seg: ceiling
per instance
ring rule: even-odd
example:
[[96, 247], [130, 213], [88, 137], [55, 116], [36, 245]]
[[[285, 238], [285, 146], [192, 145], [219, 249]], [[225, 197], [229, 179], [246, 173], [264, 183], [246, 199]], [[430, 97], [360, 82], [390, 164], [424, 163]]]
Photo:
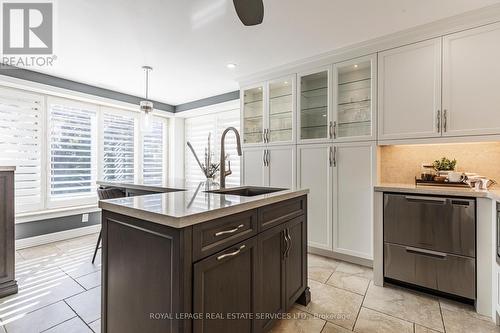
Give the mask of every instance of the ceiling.
[[[500, 0], [268, 0], [264, 0], [265, 10], [264, 22], [261, 26], [245, 27], [239, 22], [230, 0], [65, 0], [56, 2], [54, 49], [57, 59], [52, 67], [30, 68], [44, 73], [133, 95], [142, 96], [144, 92], [144, 76], [141, 66], [147, 64], [154, 68], [151, 77], [151, 99], [175, 105], [239, 89], [235, 78], [251, 74], [349, 45], [496, 3]], [[226, 68], [226, 63], [236, 63], [238, 68], [231, 70]]]

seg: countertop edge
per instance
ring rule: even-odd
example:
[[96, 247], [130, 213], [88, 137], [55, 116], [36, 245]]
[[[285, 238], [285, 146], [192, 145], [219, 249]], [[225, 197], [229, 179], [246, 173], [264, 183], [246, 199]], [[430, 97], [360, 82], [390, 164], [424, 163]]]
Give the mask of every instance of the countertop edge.
[[0, 171], [14, 171], [16, 170], [16, 166], [0, 166]]
[[159, 224], [170, 227], [179, 229], [216, 219], [226, 216], [257, 208], [278, 202], [302, 196], [308, 194], [310, 190], [297, 190], [292, 192], [288, 192], [281, 194], [276, 194], [270, 197], [259, 198], [254, 201], [243, 203], [228, 207], [220, 208], [205, 212], [179, 217], [175, 217], [143, 210], [137, 209], [116, 204], [105, 201], [99, 201], [99, 208], [112, 212]]
[[404, 193], [421, 194], [436, 195], [459, 196], [464, 197], [487, 198], [497, 201], [500, 201], [500, 191], [479, 190], [460, 188], [431, 187], [415, 187], [415, 185], [405, 184], [397, 185], [399, 184], [383, 184], [374, 186], [374, 192], [387, 192]]
[[96, 183], [97, 185], [113, 187], [122, 188], [128, 188], [138, 190], [148, 191], [162, 193], [166, 193], [180, 191], [185, 191], [187, 190], [183, 188], [173, 187], [167, 187], [155, 185], [135, 184], [132, 183], [128, 184], [112, 182], [101, 181], [97, 181]]

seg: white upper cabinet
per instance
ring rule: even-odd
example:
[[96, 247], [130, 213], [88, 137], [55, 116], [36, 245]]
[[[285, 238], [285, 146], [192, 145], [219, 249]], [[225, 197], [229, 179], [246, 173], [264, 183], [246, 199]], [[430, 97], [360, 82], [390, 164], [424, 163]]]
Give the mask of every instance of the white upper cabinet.
[[248, 146], [283, 144], [293, 144], [295, 141], [294, 127], [296, 110], [296, 79], [295, 75], [291, 75], [285, 77], [251, 86], [242, 89], [240, 95], [242, 96], [241, 101], [243, 131], [243, 145]]
[[324, 142], [330, 140], [332, 136], [331, 101], [331, 66], [325, 67], [298, 74], [298, 92], [299, 90], [298, 105], [299, 112], [298, 116], [298, 142], [303, 143]]
[[337, 141], [375, 140], [376, 136], [374, 132], [375, 124], [376, 90], [376, 55], [374, 55], [339, 63], [334, 65], [333, 70], [334, 93], [333, 98], [333, 139]]
[[500, 24], [493, 24], [449, 35], [444, 38], [443, 43], [443, 135], [452, 136], [500, 134]]
[[405, 46], [379, 53], [378, 66], [379, 66], [378, 89], [378, 140], [416, 138], [441, 136], [441, 38], [434, 39]]
[[242, 89], [241, 93], [242, 127], [243, 145], [260, 144], [264, 143], [264, 130], [265, 126], [264, 119], [264, 108], [265, 86], [262, 84]]
[[331, 209], [332, 205], [332, 174], [333, 156], [331, 144], [309, 144], [307, 145], [298, 145], [297, 150], [297, 186], [300, 188], [305, 188], [309, 189], [308, 200], [308, 245], [313, 247], [331, 251], [333, 250]]
[[268, 87], [268, 92], [269, 96], [268, 103], [268, 110], [266, 138], [267, 143], [272, 144], [285, 144], [294, 142], [294, 137], [295, 103], [296, 96], [295, 91], [295, 76], [291, 77], [286, 77], [269, 82]]

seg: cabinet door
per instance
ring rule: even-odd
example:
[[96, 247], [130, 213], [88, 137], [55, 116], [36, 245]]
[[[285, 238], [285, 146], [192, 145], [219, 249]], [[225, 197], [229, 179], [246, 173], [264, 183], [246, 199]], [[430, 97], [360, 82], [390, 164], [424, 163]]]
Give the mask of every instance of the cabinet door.
[[[10, 171], [8, 172], [0, 172], [0, 254], [0, 284], [14, 281], [15, 268], [14, 267], [15, 263], [14, 226], [14, 172]], [[8, 295], [5, 291], [0, 290], [1, 297]]]
[[[258, 297], [258, 313], [281, 313], [286, 311], [285, 280], [285, 260], [284, 256], [285, 250], [285, 244], [284, 231], [286, 223], [270, 229], [258, 235], [259, 243], [259, 281], [261, 281]], [[265, 331], [273, 324], [274, 320], [267, 318], [257, 321], [259, 333]]]
[[297, 184], [299, 188], [308, 188], [310, 191], [308, 197], [308, 238], [309, 246], [328, 250], [332, 251], [332, 222], [331, 215], [332, 189], [331, 144], [312, 144], [310, 145], [299, 145], [297, 149]]
[[264, 186], [266, 181], [265, 172], [267, 171], [267, 167], [264, 166], [265, 152], [265, 147], [257, 147], [255, 148], [247, 148], [243, 149], [242, 160], [243, 161], [242, 165], [241, 184], [245, 185]]
[[265, 127], [264, 120], [264, 115], [265, 85], [258, 85], [243, 89], [242, 88], [241, 94], [242, 126], [243, 144], [246, 145], [258, 144], [263, 143], [263, 131]]
[[303, 73], [298, 76], [299, 91], [298, 106], [299, 111], [298, 122], [298, 139], [301, 143], [324, 142], [330, 139], [332, 134], [330, 126], [332, 124], [331, 115], [331, 66], [326, 67]]
[[378, 85], [378, 136], [379, 140], [427, 137], [436, 137], [441, 135], [440, 113], [441, 107], [441, 38], [417, 43], [379, 53], [378, 64], [379, 68]]
[[275, 147], [269, 147], [267, 155], [268, 164], [269, 180], [266, 185], [273, 187], [288, 188], [293, 188], [295, 183], [295, 146], [277, 146]]
[[305, 219], [304, 215], [287, 222], [286, 229], [286, 234], [288, 238], [288, 246], [285, 251], [285, 269], [286, 267], [285, 279], [286, 303], [287, 309], [291, 307], [296, 300], [306, 287], [307, 283], [307, 233]]
[[193, 312], [203, 314], [203, 319], [193, 320], [193, 332], [202, 333], [234, 332], [245, 333], [255, 332], [254, 321], [249, 318], [242, 319], [206, 318], [207, 315], [216, 314], [241, 313], [255, 313], [256, 309], [257, 277], [258, 258], [257, 247], [257, 238], [254, 237], [194, 264], [193, 287]]
[[358, 257], [373, 259], [372, 241], [373, 201], [373, 187], [376, 152], [376, 143], [355, 143], [353, 144], [340, 144], [335, 148], [334, 187], [334, 204], [333, 208], [334, 214], [334, 228], [333, 232], [334, 244], [334, 251]]
[[268, 131], [267, 135], [270, 144], [277, 143], [294, 143], [294, 133], [295, 107], [296, 99], [295, 76], [289, 76], [269, 82], [268, 121]]
[[500, 114], [499, 110], [500, 100], [499, 88], [500, 84], [500, 24], [494, 24], [461, 32], [444, 37], [443, 54], [443, 116], [447, 116], [443, 120], [443, 134], [448, 136], [500, 134]]
[[334, 65], [335, 88], [333, 108], [333, 136], [336, 141], [349, 141], [370, 140], [375, 138], [375, 111], [374, 104], [376, 107], [376, 55], [351, 60]]

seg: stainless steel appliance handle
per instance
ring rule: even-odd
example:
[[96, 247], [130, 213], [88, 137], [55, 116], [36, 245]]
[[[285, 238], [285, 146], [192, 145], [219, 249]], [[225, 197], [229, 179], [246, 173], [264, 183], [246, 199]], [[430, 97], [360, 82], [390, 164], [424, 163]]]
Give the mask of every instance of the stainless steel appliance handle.
[[405, 247], [406, 252], [421, 255], [434, 257], [444, 259], [448, 256], [447, 255], [446, 253], [429, 250], [412, 247]]
[[442, 204], [446, 203], [447, 199], [445, 198], [434, 197], [422, 196], [405, 196], [405, 199], [411, 201], [427, 202], [434, 203], [442, 203]]
[[241, 245], [236, 251], [229, 253], [221, 255], [217, 257], [217, 260], [222, 260], [228, 257], [232, 257], [237, 255], [246, 247], [245, 245]]
[[436, 125], [436, 132], [438, 132], [438, 134], [441, 130], [441, 111], [439, 110], [437, 110]]
[[226, 234], [231, 234], [235, 232], [244, 227], [244, 224], [241, 224], [236, 227], [232, 229], [223, 231], [216, 232], [215, 235], [216, 236], [220, 236]]
[[443, 112], [443, 128], [444, 132], [447, 132], [447, 126], [448, 128], [447, 124], [448, 122], [447, 115], [448, 113], [446, 109], [444, 109]]

